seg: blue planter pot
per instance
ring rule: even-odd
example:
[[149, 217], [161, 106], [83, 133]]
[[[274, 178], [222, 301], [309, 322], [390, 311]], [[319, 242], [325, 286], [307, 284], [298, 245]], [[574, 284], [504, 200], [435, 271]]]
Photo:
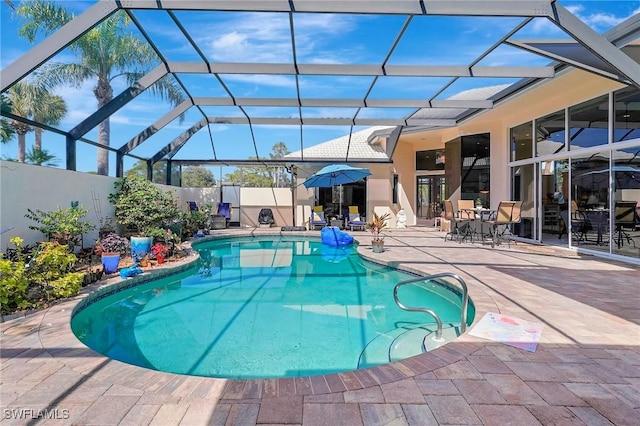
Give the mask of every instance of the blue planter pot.
[[153, 241], [153, 237], [131, 237], [130, 242], [131, 252], [131, 256], [134, 261], [139, 260], [143, 258], [151, 252], [151, 246]]
[[104, 273], [111, 274], [117, 272], [120, 258], [120, 253], [102, 253], [102, 262], [104, 269]]

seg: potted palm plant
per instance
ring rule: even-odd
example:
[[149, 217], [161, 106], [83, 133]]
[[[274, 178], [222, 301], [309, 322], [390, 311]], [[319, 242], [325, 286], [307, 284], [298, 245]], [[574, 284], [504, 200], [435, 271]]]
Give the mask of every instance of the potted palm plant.
[[125, 238], [117, 234], [112, 232], [100, 239], [96, 244], [96, 251], [100, 251], [103, 266], [104, 268], [104, 272], [108, 274], [114, 273], [117, 271], [121, 255], [126, 254], [129, 246], [129, 241]]
[[374, 210], [372, 220], [365, 223], [365, 228], [371, 232], [372, 236], [372, 249], [374, 253], [382, 253], [384, 250], [384, 236], [381, 232], [388, 226], [387, 221], [391, 216], [388, 212], [382, 215], [378, 215]]

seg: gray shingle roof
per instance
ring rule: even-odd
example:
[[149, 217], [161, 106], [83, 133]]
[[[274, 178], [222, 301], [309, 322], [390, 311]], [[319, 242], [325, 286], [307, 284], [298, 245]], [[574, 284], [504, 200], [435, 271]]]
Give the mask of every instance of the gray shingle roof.
[[[376, 139], [369, 141], [369, 137], [376, 132], [380, 130], [387, 130], [390, 132], [395, 127], [381, 126], [374, 126], [360, 131], [354, 132], [349, 143], [349, 135], [342, 136], [304, 149], [304, 158], [308, 160], [311, 159], [324, 159], [334, 161], [346, 161], [347, 157], [347, 146], [349, 151], [348, 159], [351, 161], [362, 160], [388, 160], [388, 156], [382, 146], [378, 143]], [[297, 151], [286, 155], [283, 157], [291, 160], [302, 160], [302, 151]]]
[[[312, 160], [325, 159], [329, 161], [347, 161], [347, 147], [349, 146], [348, 161], [389, 160], [385, 150], [376, 141], [375, 135], [389, 134], [395, 127], [383, 126], [374, 126], [351, 134], [351, 143], [349, 144], [349, 135], [344, 136], [309, 147], [304, 149], [304, 160]], [[454, 100], [486, 100], [510, 86], [506, 84], [472, 89], [461, 92], [448, 98]], [[411, 117], [415, 118], [453, 119], [468, 111], [467, 109], [447, 108], [422, 108]], [[302, 151], [296, 151], [283, 157], [290, 160], [302, 160]], [[427, 127], [412, 127], [411, 131], [427, 130]]]

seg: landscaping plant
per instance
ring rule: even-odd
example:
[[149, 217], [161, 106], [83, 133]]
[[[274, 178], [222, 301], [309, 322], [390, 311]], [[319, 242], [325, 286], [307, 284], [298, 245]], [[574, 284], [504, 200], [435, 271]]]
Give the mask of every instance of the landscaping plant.
[[24, 216], [40, 224], [39, 226], [29, 226], [30, 229], [37, 230], [44, 234], [46, 239], [58, 242], [60, 244], [66, 246], [71, 250], [76, 246], [81, 244], [83, 234], [92, 230], [96, 227], [92, 223], [82, 219], [87, 215], [88, 211], [81, 206], [73, 206], [65, 209], [59, 208], [51, 212], [47, 212], [38, 210], [27, 209], [28, 213]]
[[101, 252], [98, 254], [107, 253], [117, 253], [121, 255], [125, 255], [129, 249], [129, 242], [126, 238], [119, 235], [113, 232], [111, 232], [96, 242], [96, 251]]
[[179, 211], [174, 194], [169, 191], [164, 191], [143, 177], [136, 175], [130, 175], [117, 180], [114, 185], [116, 191], [108, 196], [110, 202], [115, 206], [115, 215], [117, 223], [129, 231], [133, 230], [137, 235], [158, 237], [164, 235], [164, 230], [160, 228], [170, 223], [179, 217]]
[[52, 300], [74, 296], [79, 293], [85, 274], [73, 271], [77, 259], [75, 255], [69, 252], [67, 246], [54, 242], [41, 242], [30, 261], [22, 249], [23, 241], [20, 237], [15, 237], [10, 240], [14, 247], [15, 256], [11, 260], [3, 256], [0, 260], [0, 301], [2, 314], [28, 309], [34, 309], [48, 306]]

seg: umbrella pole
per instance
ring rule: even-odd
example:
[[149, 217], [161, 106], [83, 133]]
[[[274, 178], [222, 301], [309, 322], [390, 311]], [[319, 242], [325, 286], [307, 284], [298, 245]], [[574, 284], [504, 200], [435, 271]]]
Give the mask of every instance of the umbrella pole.
[[[342, 214], [342, 204], [343, 198], [342, 200], [343, 195], [342, 188], [342, 184], [340, 184], [339, 187], [339, 215], [341, 218]], [[344, 216], [342, 219], [344, 220]]]

